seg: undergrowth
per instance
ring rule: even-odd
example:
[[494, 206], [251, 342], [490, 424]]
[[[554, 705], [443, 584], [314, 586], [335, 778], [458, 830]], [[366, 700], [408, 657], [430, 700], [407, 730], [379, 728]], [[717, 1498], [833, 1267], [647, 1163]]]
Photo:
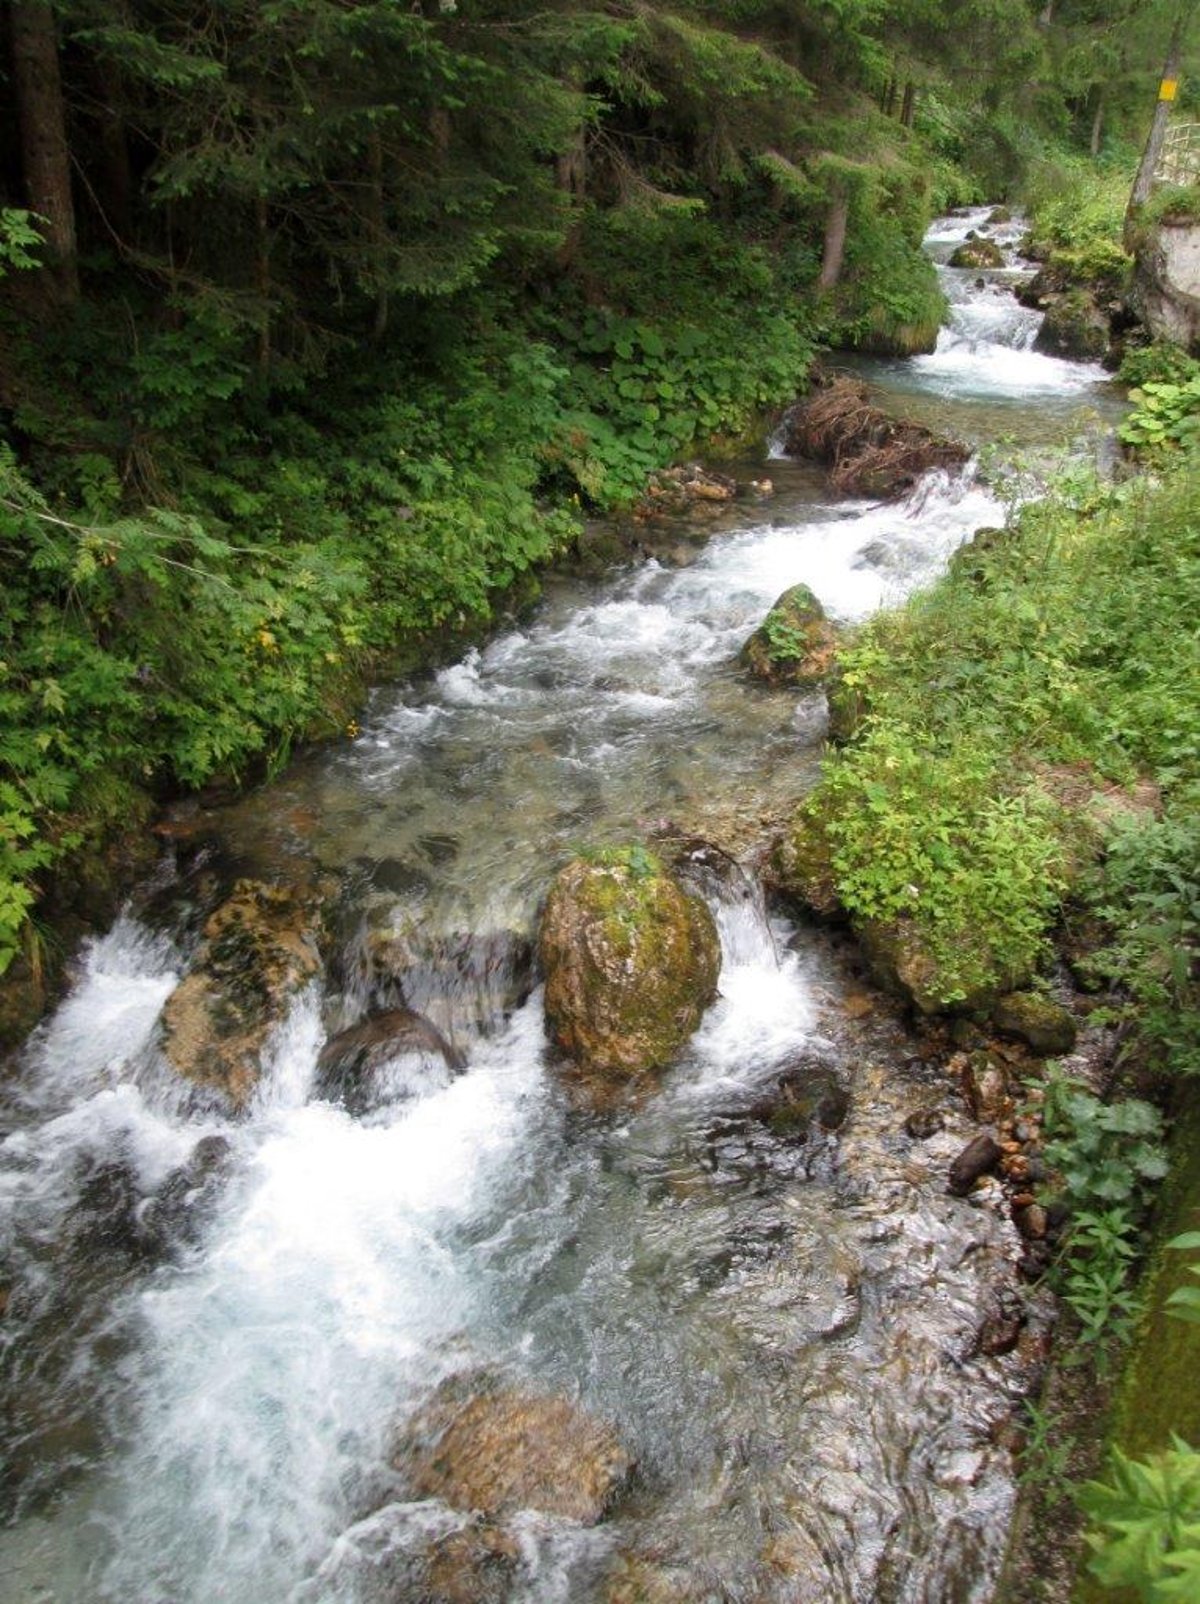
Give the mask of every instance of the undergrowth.
[[[963, 549], [942, 581], [901, 608], [873, 619], [841, 656], [842, 680], [867, 710], [853, 743], [828, 758], [820, 786], [805, 804], [805, 819], [825, 831], [838, 900], [859, 921], [905, 919], [941, 967], [932, 989], [946, 1006], [1033, 969], [1063, 897], [1123, 812], [1140, 817], [1119, 840], [1132, 843], [1149, 821], [1121, 792], [1149, 777], [1165, 801], [1165, 829], [1184, 829], [1200, 767], [1200, 645], [1193, 621], [1200, 610], [1200, 486], [1192, 458], [1155, 481], [1139, 478], [1117, 486], [1078, 480], [1020, 511], [1009, 530]], [[1139, 923], [1122, 937], [1121, 959], [1146, 997], [1164, 981]], [[1114, 866], [1132, 861], [1125, 845], [1115, 848]], [[1149, 875], [1147, 896], [1167, 894]]]

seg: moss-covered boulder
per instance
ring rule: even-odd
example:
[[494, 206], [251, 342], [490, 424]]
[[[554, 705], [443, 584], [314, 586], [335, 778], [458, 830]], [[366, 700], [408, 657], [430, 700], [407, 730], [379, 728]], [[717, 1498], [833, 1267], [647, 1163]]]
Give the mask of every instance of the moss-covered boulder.
[[657, 858], [639, 844], [574, 860], [558, 873], [549, 894], [540, 926], [539, 951], [546, 979], [545, 1010], [552, 1039], [587, 1075], [624, 1081], [669, 1064], [695, 1029], [706, 1007], [715, 997], [720, 964], [720, 945], [712, 917], [702, 899], [687, 893]]
[[998, 205], [990, 211], [985, 221], [988, 226], [999, 226], [1011, 224], [1013, 219], [1011, 209], [1003, 205]]
[[1108, 352], [1111, 341], [1109, 318], [1086, 289], [1073, 289], [1053, 300], [1047, 307], [1043, 321], [1035, 340], [1035, 349], [1042, 353], [1075, 360], [1102, 360]]
[[965, 241], [954, 250], [949, 259], [949, 267], [974, 270], [1002, 268], [1004, 264], [1004, 255], [999, 246], [993, 241], [977, 237]]
[[221, 1094], [236, 1111], [245, 1108], [259, 1080], [264, 1046], [272, 1029], [283, 1022], [294, 995], [318, 972], [320, 961], [310, 908], [290, 891], [243, 879], [208, 919], [192, 969], [168, 999], [164, 1009], [162, 1046], [166, 1058], [180, 1074]]
[[772, 685], [815, 686], [829, 673], [836, 645], [835, 632], [815, 594], [805, 585], [797, 584], [783, 593], [742, 648], [741, 661], [754, 676]]
[[773, 864], [777, 885], [783, 893], [823, 918], [835, 918], [843, 912], [837, 892], [833, 863], [833, 847], [818, 798], [810, 798], [797, 809], [788, 828], [778, 843]]
[[1074, 1018], [1065, 1008], [1044, 995], [1030, 991], [1019, 991], [1000, 997], [991, 1010], [991, 1019], [996, 1030], [1025, 1043], [1041, 1056], [1055, 1056], [1070, 1052], [1076, 1042], [1076, 1026]]

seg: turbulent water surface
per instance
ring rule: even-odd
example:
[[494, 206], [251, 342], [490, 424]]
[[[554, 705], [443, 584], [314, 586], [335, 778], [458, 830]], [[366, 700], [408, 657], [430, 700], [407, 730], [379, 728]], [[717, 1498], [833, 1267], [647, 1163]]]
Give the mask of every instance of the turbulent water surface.
[[[83, 954], [73, 992], [31, 1041], [3, 1091], [0, 1214], [6, 1285], [0, 1600], [147, 1604], [422, 1603], [419, 1556], [467, 1518], [406, 1488], [390, 1462], [402, 1425], [446, 1377], [481, 1371], [573, 1399], [613, 1426], [638, 1465], [631, 1489], [596, 1529], [528, 1512], [511, 1519], [503, 1577], [479, 1598], [522, 1600], [938, 1601], [986, 1600], [997, 1569], [1014, 1484], [1002, 1426], [1026, 1379], [1021, 1356], [980, 1357], [979, 1319], [1010, 1295], [1017, 1239], [1002, 1214], [945, 1194], [945, 1166], [970, 1132], [964, 1116], [925, 1143], [904, 1135], [905, 1114], [940, 1091], [886, 1020], [847, 1030], [845, 962], [823, 937], [769, 917], [752, 882], [731, 869], [707, 879], [725, 950], [720, 999], [656, 1098], [604, 1118], [575, 1109], [548, 1061], [539, 998], [505, 995], [506, 966], [469, 955], [512, 951], [558, 863], [580, 844], [717, 819], [751, 824], [810, 783], [824, 727], [824, 701], [749, 687], [734, 661], [741, 642], [783, 588], [804, 580], [837, 620], [856, 620], [932, 576], [958, 542], [1002, 512], [975, 474], [931, 477], [899, 505], [832, 501], [812, 469], [773, 460], [776, 498], [725, 518], [717, 532], [597, 582], [557, 579], [533, 617], [428, 680], [379, 691], [354, 743], [302, 759], [273, 787], [208, 822], [221, 846], [187, 878], [163, 882]], [[270, 1043], [264, 1077], [247, 1114], [233, 1121], [188, 1094], [157, 1054], [158, 1015], [194, 948], [203, 878], [256, 874], [327, 889], [336, 908], [336, 956]], [[1101, 371], [1032, 352], [1037, 319], [1011, 299], [1009, 274], [944, 271], [954, 313], [934, 355], [874, 369], [881, 384], [973, 437], [1069, 433], [1080, 408], [1108, 405]], [[365, 1004], [358, 957], [376, 941], [403, 942], [429, 968], [466, 953], [438, 1021], [468, 1058], [463, 1075], [419, 1055], [390, 1066], [373, 1106], [354, 1114], [315, 1095], [316, 1057], [327, 1032], [357, 1019]], [[815, 1121], [805, 1141], [773, 1138], [751, 1111], [785, 1071], [831, 1091], [849, 1111], [836, 1133]], [[983, 213], [936, 224], [928, 245], [941, 260]]]

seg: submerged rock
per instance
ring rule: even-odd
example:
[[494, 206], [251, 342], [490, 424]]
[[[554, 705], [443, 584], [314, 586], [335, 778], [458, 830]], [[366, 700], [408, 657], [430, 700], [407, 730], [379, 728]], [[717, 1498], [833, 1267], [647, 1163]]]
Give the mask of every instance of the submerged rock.
[[319, 970], [320, 960], [308, 906], [290, 891], [243, 879], [203, 925], [203, 938], [191, 970], [166, 1001], [163, 1017], [163, 1052], [180, 1074], [223, 1095], [237, 1111], [245, 1107], [259, 1080], [263, 1048], [272, 1029], [281, 1024], [295, 995]]
[[806, 585], [797, 584], [783, 593], [742, 648], [741, 660], [754, 676], [772, 685], [812, 686], [820, 682], [829, 671], [836, 645], [835, 633], [818, 599]]
[[1077, 1031], [1073, 1016], [1057, 1002], [1036, 992], [1014, 992], [1000, 998], [991, 1010], [992, 1023], [998, 1031], [1025, 1043], [1041, 1056], [1055, 1056], [1070, 1052], [1075, 1044]]
[[452, 1046], [430, 1020], [404, 1006], [381, 1013], [341, 1032], [330, 1039], [320, 1053], [317, 1064], [318, 1095], [343, 1102], [351, 1112], [363, 1112], [370, 1101], [370, 1086], [374, 1074], [386, 1063], [403, 1055], [418, 1054], [440, 1058], [450, 1071], [462, 1071], [466, 1062], [463, 1052]]
[[546, 979], [545, 1008], [552, 1039], [586, 1073], [625, 1080], [667, 1065], [686, 1042], [715, 996], [720, 964], [720, 947], [713, 919], [703, 900], [686, 892], [656, 857], [638, 845], [575, 860], [560, 871], [550, 891], [541, 922], [539, 948]]
[[625, 1483], [634, 1464], [611, 1429], [565, 1398], [530, 1393], [516, 1386], [493, 1384], [477, 1377], [445, 1383], [410, 1425], [393, 1462], [416, 1497], [439, 1499], [457, 1510], [476, 1512], [492, 1522], [526, 1509], [557, 1516], [588, 1526], [598, 1523]]

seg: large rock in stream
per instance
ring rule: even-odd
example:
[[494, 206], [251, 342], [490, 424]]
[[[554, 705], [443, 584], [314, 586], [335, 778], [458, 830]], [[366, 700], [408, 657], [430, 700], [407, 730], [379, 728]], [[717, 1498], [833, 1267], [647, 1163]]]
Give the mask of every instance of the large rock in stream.
[[686, 891], [655, 856], [637, 845], [574, 860], [559, 873], [549, 893], [540, 928], [539, 948], [546, 979], [545, 1012], [553, 1040], [586, 1075], [621, 1083], [669, 1064], [692, 1033], [716, 993], [721, 951], [714, 922], [704, 901]]
[[836, 645], [835, 633], [818, 599], [806, 585], [797, 584], [783, 593], [771, 608], [763, 622], [746, 641], [740, 659], [753, 675], [771, 685], [814, 686], [821, 682], [829, 671]]
[[213, 912], [203, 927], [203, 938], [190, 972], [168, 998], [163, 1013], [163, 1052], [180, 1074], [221, 1094], [238, 1112], [245, 1107], [259, 1082], [264, 1047], [272, 1030], [282, 1023], [296, 994], [320, 969], [320, 958], [309, 906], [290, 891], [248, 879], [236, 883], [232, 895]]

